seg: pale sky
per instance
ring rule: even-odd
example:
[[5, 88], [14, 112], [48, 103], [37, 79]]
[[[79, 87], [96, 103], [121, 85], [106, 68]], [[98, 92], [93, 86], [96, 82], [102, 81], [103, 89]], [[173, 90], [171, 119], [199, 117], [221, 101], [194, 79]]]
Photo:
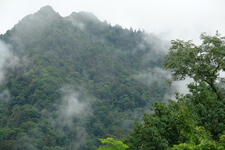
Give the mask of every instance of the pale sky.
[[191, 39], [198, 40], [201, 33], [205, 32], [211, 35], [215, 34], [217, 29], [224, 37], [225, 35], [225, 0], [36, 0], [38, 1], [30, 0], [1, 0], [0, 5], [0, 34], [4, 34], [7, 30], [12, 28], [20, 20], [27, 15], [37, 12], [42, 7], [48, 5], [52, 6], [54, 10], [62, 16], [67, 16], [74, 12], [85, 11], [94, 13], [101, 21], [105, 20], [113, 25], [118, 24], [124, 28], [143, 29], [149, 33], [153, 33], [169, 40], [176, 39], [190, 40]]

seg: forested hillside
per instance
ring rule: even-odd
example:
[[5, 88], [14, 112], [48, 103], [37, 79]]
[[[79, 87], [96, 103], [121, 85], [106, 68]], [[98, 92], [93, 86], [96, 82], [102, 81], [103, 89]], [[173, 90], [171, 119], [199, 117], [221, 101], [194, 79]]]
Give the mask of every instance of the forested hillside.
[[134, 120], [140, 120], [143, 114], [156, 101], [162, 101], [167, 90], [167, 86], [164, 83], [165, 79], [161, 71], [164, 54], [162, 50], [164, 48], [161, 40], [154, 36], [139, 30], [125, 29], [118, 25], [113, 26], [106, 22], [102, 22], [95, 16], [91, 13], [84, 12], [74, 13], [67, 17], [62, 17], [49, 6], [45, 6], [39, 11], [24, 18], [10, 30], [0, 37], [1, 58], [0, 63], [0, 145], [0, 149], [5, 150], [34, 150], [38, 149], [49, 150], [71, 149], [84, 150], [91, 150], [96, 149], [100, 144], [99, 138], [113, 137], [121, 140], [127, 136], [131, 131]]

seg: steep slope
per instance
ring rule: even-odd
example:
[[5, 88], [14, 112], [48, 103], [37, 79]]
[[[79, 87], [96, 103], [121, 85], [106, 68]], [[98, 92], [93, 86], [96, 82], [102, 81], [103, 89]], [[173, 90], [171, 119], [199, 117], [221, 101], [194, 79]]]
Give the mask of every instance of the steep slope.
[[4, 35], [0, 35], [0, 40], [9, 45], [10, 53], [18, 59], [17, 65], [10, 66], [4, 68], [5, 76], [5, 80], [1, 82], [0, 91], [6, 95], [0, 96], [1, 109], [0, 120], [1, 124], [0, 133], [0, 149], [71, 149], [94, 150], [100, 143], [97, 138], [114, 137], [120, 138], [125, 136], [130, 131], [133, 119], [138, 119], [144, 111], [156, 101], [161, 101], [166, 91], [164, 84], [164, 78], [151, 81], [151, 84], [146, 84], [142, 82], [136, 77], [144, 71], [149, 70], [151, 75], [156, 76], [160, 74], [153, 68], [160, 68], [162, 60], [163, 54], [158, 51], [160, 44], [154, 44], [155, 41], [160, 42], [160, 40], [143, 32], [124, 29], [118, 25], [112, 26], [106, 22], [102, 22], [95, 16], [91, 13], [82, 12], [78, 13], [73, 13], [69, 16], [64, 18], [54, 11], [50, 6], [42, 7], [37, 13], [27, 16]]

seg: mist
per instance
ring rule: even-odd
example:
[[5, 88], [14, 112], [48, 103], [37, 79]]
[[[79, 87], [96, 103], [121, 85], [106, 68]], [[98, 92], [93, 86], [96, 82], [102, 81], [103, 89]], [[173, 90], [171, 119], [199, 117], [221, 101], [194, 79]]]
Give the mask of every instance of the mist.
[[5, 90], [0, 93], [0, 100], [3, 100], [7, 102], [11, 99], [11, 96], [8, 90], [7, 89]]
[[170, 89], [165, 93], [164, 98], [164, 102], [168, 102], [168, 100], [172, 100], [176, 101], [176, 98], [175, 93], [177, 93], [177, 92], [181, 94], [185, 94], [184, 95], [189, 93], [189, 90], [187, 86], [192, 82], [193, 82], [193, 79], [189, 78], [184, 79], [186, 80], [178, 81], [174, 81], [170, 87]]
[[[52, 125], [62, 130], [66, 128], [68, 129], [66, 130], [70, 130], [71, 134], [74, 134], [74, 142], [71, 143], [74, 148], [75, 149], [79, 149], [78, 148], [86, 143], [86, 138], [88, 134], [84, 126], [85, 126], [86, 120], [92, 112], [92, 107], [91, 109], [90, 101], [91, 99], [85, 95], [85, 93], [84, 89], [74, 90], [73, 88], [64, 86], [59, 90], [62, 96], [62, 100], [61, 104], [58, 109], [58, 117], [56, 118], [52, 118]], [[76, 131], [73, 131], [75, 127]]]
[[180, 38], [187, 40], [199, 37], [200, 33], [205, 32], [210, 33], [214, 33], [217, 29], [223, 34], [225, 33], [224, 26], [224, 1], [218, 0], [213, 1], [209, 0], [204, 1], [202, 0], [196, 1], [192, 0], [186, 1], [188, 0], [178, 1], [180, 0], [158, 1], [152, 0], [134, 1], [130, 1], [126, 0], [122, 1], [108, 1], [98, 0], [94, 1], [80, 0], [75, 1], [69, 0], [62, 1], [56, 0], [55, 1], [45, 0], [35, 1], [21, 0], [20, 2], [14, 1], [1, 1], [0, 10], [0, 17], [2, 21], [0, 33], [4, 33], [20, 20], [21, 18], [38, 10], [42, 7], [46, 5], [50, 5], [56, 9], [63, 16], [68, 16], [72, 12], [86, 11], [91, 12], [98, 16], [101, 21], [106, 20], [112, 24], [112, 25], [119, 24], [125, 28], [144, 29], [148, 32], [159, 34], [162, 33], [166, 33], [169, 40], [173, 39]]
[[175, 96], [175, 92], [178, 92], [182, 94], [186, 94], [190, 92], [189, 91], [187, 85], [194, 81], [190, 78], [186, 78], [185, 80], [179, 81], [174, 81], [171, 86], [170, 86], [166, 84], [166, 80], [171, 79], [171, 72], [167, 70], [163, 70], [162, 68], [156, 67], [155, 68], [149, 69], [140, 73], [136, 75], [134, 75], [131, 77], [138, 81], [142, 83], [143, 84], [148, 85], [152, 85], [150, 84], [156, 83], [160, 86], [167, 86], [167, 89], [163, 99], [164, 102], [168, 102], [168, 100], [176, 100]]
[[0, 40], [0, 83], [4, 81], [5, 77], [5, 72], [7, 68], [10, 68], [16, 66], [18, 64], [19, 60], [11, 51], [10, 49], [10, 45], [7, 44]]
[[140, 73], [141, 74], [133, 75], [132, 78], [133, 78], [144, 84], [150, 85], [151, 84], [154, 82], [157, 82], [158, 84], [163, 85], [165, 80], [165, 79], [169, 78], [166, 76], [168, 76], [167, 71], [163, 70], [162, 68], [156, 67], [157, 68], [149, 69], [147, 70]]
[[71, 22], [73, 26], [78, 28], [82, 31], [85, 31], [86, 29], [85, 21], [87, 20], [92, 22], [95, 23], [99, 23], [100, 21], [93, 13], [89, 12], [80, 12], [78, 13], [74, 12], [72, 13], [67, 17], [65, 18], [70, 22]]

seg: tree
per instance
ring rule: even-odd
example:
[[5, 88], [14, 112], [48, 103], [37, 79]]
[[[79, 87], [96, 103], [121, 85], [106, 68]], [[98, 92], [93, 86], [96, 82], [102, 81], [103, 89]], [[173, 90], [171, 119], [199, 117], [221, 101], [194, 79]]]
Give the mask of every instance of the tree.
[[186, 42], [179, 40], [173, 40], [172, 45], [168, 54], [165, 58], [164, 68], [170, 70], [172, 74], [172, 81], [183, 80], [187, 77], [193, 78], [194, 83], [189, 84], [188, 87], [191, 93], [191, 94], [186, 95], [187, 103], [190, 104], [189, 108], [193, 110], [198, 116], [198, 120], [196, 125], [201, 126], [205, 126], [206, 130], [210, 131], [214, 139], [218, 140], [220, 136], [225, 129], [223, 124], [225, 123], [225, 113], [224, 108], [225, 101], [224, 96], [219, 87], [218, 82], [220, 78], [220, 71], [225, 71], [225, 37], [221, 37], [218, 31], [215, 36], [210, 36], [203, 33], [200, 37], [203, 43], [199, 46], [197, 46], [190, 41]]
[[169, 83], [172, 83], [172, 81], [183, 80], [189, 77], [195, 81], [188, 85], [190, 93], [184, 95], [177, 93], [176, 97], [177, 101], [171, 101], [167, 104], [160, 102], [155, 103], [154, 108], [151, 114], [145, 114], [141, 122], [136, 122], [134, 125], [132, 134], [126, 141], [131, 150], [142, 149], [156, 150], [161, 149], [185, 150], [198, 149], [224, 149], [224, 136], [225, 126], [224, 128], [225, 120], [225, 99], [218, 84], [220, 78], [219, 73], [221, 70], [225, 70], [225, 38], [221, 37], [218, 33], [214, 36], [208, 36], [203, 33], [200, 37], [203, 41], [201, 45], [197, 46], [190, 41], [186, 42], [179, 40], [173, 40], [169, 53], [165, 57], [166, 60], [164, 64], [164, 68], [171, 71], [172, 77]]
[[215, 36], [209, 36], [204, 33], [200, 37], [203, 42], [200, 46], [196, 46], [192, 41], [185, 42], [181, 40], [172, 40], [172, 45], [169, 54], [165, 56], [166, 61], [164, 64], [164, 68], [170, 70], [172, 74], [172, 80], [176, 81], [179, 80], [183, 80], [187, 77], [193, 78], [196, 83], [204, 82], [209, 86], [211, 90], [217, 94], [218, 99], [221, 99], [221, 95], [218, 90], [218, 87], [216, 87], [216, 82], [219, 78], [219, 73], [221, 70], [225, 70], [225, 37], [220, 37], [220, 34], [217, 32]]
[[113, 138], [108, 138], [104, 139], [100, 139], [100, 141], [104, 144], [108, 144], [108, 145], [101, 147], [100, 147], [96, 150], [124, 150], [130, 147], [128, 147], [128, 146], [121, 141], [114, 140]]
[[190, 138], [188, 143], [182, 143], [178, 145], [174, 145], [171, 149], [172, 150], [204, 150], [208, 149], [213, 150], [223, 150], [225, 148], [224, 145], [224, 135], [220, 137], [220, 141], [218, 142], [212, 140], [210, 134], [203, 128], [205, 127], [195, 127], [195, 128], [190, 134], [189, 138]]
[[167, 149], [179, 143], [185, 143], [188, 138], [188, 134], [192, 132], [194, 127], [194, 118], [195, 118], [194, 114], [189, 111], [187, 106], [182, 98], [178, 98], [178, 102], [170, 101], [168, 105], [162, 102], [156, 102], [154, 106], [153, 113], [149, 114], [145, 114], [143, 118], [142, 117], [142, 122], [135, 122], [131, 136], [127, 139], [126, 144], [128, 144], [130, 150], [142, 149], [155, 150], [162, 150]]

